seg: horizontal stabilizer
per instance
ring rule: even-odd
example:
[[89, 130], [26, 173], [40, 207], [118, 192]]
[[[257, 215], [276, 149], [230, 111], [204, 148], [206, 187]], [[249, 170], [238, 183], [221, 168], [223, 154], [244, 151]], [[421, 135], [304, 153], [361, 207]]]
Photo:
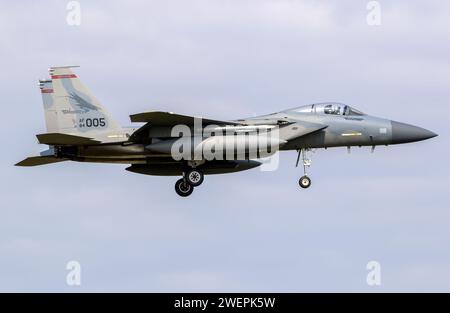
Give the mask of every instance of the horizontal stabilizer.
[[57, 158], [53, 156], [36, 156], [32, 157], [29, 157], [14, 165], [17, 166], [22, 166], [27, 167], [32, 166], [36, 166], [48, 164], [61, 162], [63, 161], [67, 161], [68, 159], [61, 158]]
[[194, 125], [194, 119], [201, 119], [202, 123], [202, 126], [211, 125], [241, 125], [241, 124], [234, 122], [215, 120], [183, 115], [167, 112], [153, 111], [155, 112], [147, 112], [130, 115], [131, 122], [142, 122], [149, 123], [153, 126], [175, 126], [180, 124], [190, 126]]
[[98, 141], [91, 138], [79, 136], [60, 133], [47, 133], [45, 134], [40, 134], [35, 136], [38, 138], [39, 143], [43, 144], [52, 145], [90, 145], [102, 143]]

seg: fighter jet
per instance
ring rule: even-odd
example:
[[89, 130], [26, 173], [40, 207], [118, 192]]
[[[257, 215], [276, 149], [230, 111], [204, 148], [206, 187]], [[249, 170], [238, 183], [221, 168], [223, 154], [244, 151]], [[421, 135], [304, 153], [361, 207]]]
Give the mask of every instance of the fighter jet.
[[436, 134], [423, 128], [366, 114], [349, 105], [336, 102], [319, 103], [301, 106], [266, 115], [227, 121], [176, 114], [172, 112], [152, 111], [130, 115], [131, 123], [145, 123], [137, 127], [121, 127], [74, 73], [71, 66], [49, 68], [50, 78], [39, 82], [44, 108], [47, 133], [37, 135], [38, 143], [48, 145], [48, 149], [35, 156], [29, 157], [15, 165], [20, 166], [34, 166], [67, 161], [128, 164], [127, 171], [149, 175], [180, 176], [175, 185], [175, 192], [182, 197], [190, 196], [194, 189], [202, 184], [205, 175], [229, 173], [248, 170], [260, 166], [261, 160], [272, 156], [279, 151], [294, 151], [298, 154], [296, 166], [302, 161], [304, 175], [299, 179], [298, 186], [304, 189], [311, 187], [311, 180], [306, 170], [312, 163], [309, 154], [312, 149], [337, 147], [368, 146], [373, 150], [376, 146], [409, 143], [434, 138]]

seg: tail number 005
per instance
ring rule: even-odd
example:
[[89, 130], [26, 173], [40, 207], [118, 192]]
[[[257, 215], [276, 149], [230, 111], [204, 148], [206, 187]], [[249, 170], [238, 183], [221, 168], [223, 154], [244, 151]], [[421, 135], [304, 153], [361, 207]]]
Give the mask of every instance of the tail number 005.
[[89, 128], [92, 127], [105, 127], [106, 125], [106, 123], [105, 118], [86, 118], [84, 122], [84, 126]]

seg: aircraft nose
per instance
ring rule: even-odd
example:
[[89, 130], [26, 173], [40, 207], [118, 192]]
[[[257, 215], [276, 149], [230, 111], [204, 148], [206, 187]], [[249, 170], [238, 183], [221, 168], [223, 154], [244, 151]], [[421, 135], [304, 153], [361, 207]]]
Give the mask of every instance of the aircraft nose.
[[396, 144], [413, 142], [420, 141], [432, 138], [438, 136], [435, 133], [426, 129], [412, 125], [407, 124], [394, 121], [391, 121], [392, 129], [392, 144]]

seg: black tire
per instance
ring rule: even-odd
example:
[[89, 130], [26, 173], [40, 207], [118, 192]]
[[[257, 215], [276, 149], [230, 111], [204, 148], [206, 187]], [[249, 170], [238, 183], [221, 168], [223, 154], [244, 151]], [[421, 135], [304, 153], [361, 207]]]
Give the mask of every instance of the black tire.
[[195, 169], [189, 169], [185, 174], [185, 178], [188, 183], [193, 186], [196, 187], [200, 186], [203, 182], [204, 178], [204, 174], [199, 170]]
[[308, 176], [304, 175], [306, 176], [302, 176], [299, 180], [299, 186], [302, 188], [306, 189], [310, 187], [311, 185], [311, 180]]
[[178, 195], [182, 197], [186, 197], [192, 194], [192, 193], [194, 189], [195, 188], [182, 178], [177, 181], [175, 185], [175, 190]]

